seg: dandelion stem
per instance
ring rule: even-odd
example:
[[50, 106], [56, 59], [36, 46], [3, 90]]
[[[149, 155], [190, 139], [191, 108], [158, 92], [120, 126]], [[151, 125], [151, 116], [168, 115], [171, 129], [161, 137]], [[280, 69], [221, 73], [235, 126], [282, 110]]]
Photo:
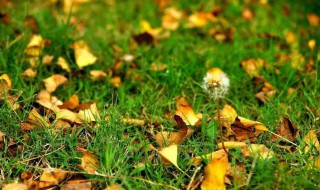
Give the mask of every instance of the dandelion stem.
[[229, 157], [230, 155], [228, 151], [225, 146], [224, 141], [222, 127], [223, 127], [222, 125], [220, 113], [220, 107], [221, 101], [220, 103], [220, 98], [217, 98], [216, 100], [218, 112], [218, 123], [220, 134], [221, 141], [223, 149], [228, 155]]

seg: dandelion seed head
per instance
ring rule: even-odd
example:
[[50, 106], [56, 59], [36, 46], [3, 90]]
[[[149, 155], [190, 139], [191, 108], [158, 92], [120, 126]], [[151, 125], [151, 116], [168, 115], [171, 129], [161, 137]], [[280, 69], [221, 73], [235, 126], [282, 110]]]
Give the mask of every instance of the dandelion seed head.
[[227, 93], [229, 88], [230, 82], [229, 78], [228, 77], [221, 69], [217, 68], [212, 68], [210, 69], [209, 69], [205, 77], [204, 76], [202, 87], [204, 90], [209, 96], [209, 97], [214, 99], [223, 98]]

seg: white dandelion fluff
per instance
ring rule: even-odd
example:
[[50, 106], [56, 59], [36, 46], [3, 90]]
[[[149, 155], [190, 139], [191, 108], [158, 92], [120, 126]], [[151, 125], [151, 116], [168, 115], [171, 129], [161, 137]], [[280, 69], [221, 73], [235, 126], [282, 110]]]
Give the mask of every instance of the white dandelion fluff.
[[202, 87], [207, 94], [208, 94], [210, 98], [214, 99], [223, 98], [227, 93], [230, 85], [230, 81], [228, 77], [221, 69], [217, 68], [213, 68], [209, 69], [205, 77], [204, 76]]

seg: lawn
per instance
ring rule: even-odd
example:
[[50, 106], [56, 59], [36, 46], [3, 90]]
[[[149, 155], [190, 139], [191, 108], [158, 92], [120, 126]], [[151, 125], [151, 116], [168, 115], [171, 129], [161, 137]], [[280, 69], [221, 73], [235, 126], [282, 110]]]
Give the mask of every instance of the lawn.
[[[319, 74], [320, 48], [320, 3], [314, 0], [303, 1], [243, 0], [181, 1], [159, 0], [133, 1], [118, 0], [61, 0], [39, 1], [0, 0], [0, 185], [5, 189], [217, 189], [319, 189], [320, 152], [319, 137], [320, 93]], [[227, 93], [217, 97], [209, 92], [219, 91], [228, 79], [230, 84], [224, 87]]]

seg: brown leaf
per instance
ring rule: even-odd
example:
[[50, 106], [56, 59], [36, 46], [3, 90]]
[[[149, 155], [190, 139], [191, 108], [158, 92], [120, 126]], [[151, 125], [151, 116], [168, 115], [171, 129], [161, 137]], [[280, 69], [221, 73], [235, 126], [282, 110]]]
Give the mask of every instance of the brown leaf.
[[37, 34], [39, 31], [39, 26], [37, 20], [32, 16], [30, 15], [26, 17], [23, 23], [23, 25], [25, 28], [30, 29], [33, 34]]
[[58, 74], [55, 74], [50, 77], [43, 80], [43, 81], [45, 84], [46, 90], [51, 93], [52, 92], [54, 92], [58, 86], [59, 86], [66, 83], [68, 80], [67, 78], [62, 75]]
[[225, 182], [225, 177], [227, 169], [230, 167], [228, 162], [228, 158], [225, 156], [218, 158], [214, 158], [205, 168], [204, 179], [201, 185], [201, 189], [204, 190], [219, 190], [226, 189]]
[[[282, 117], [282, 121], [278, 130], [276, 133], [277, 134], [291, 141], [297, 140], [296, 139], [298, 135], [298, 128], [294, 125], [292, 123], [287, 117]], [[282, 140], [283, 139], [276, 136], [273, 136], [272, 139], [272, 141]]]
[[[9, 24], [10, 22], [10, 17], [9, 13], [0, 13], [0, 18], [2, 23], [5, 24]], [[1, 2], [0, 4], [1, 6]]]
[[53, 60], [54, 60], [54, 56], [50, 55], [44, 55], [42, 59], [42, 63], [46, 65], [46, 66], [50, 66]]
[[320, 152], [320, 144], [315, 131], [313, 129], [308, 132], [308, 133], [303, 139], [301, 144], [299, 145], [299, 149], [302, 149], [304, 154], [309, 153], [307, 152], [311, 151], [311, 153], [318, 154], [316, 153]]
[[250, 142], [256, 142], [257, 140], [256, 136], [265, 131], [269, 131], [268, 130], [262, 123], [255, 121], [254, 121], [238, 116], [235, 120], [235, 121], [231, 126], [231, 128], [233, 132], [234, 133], [229, 136], [228, 135], [229, 140], [241, 141], [245, 141], [249, 138]]
[[110, 79], [110, 82], [114, 87], [119, 88], [121, 84], [121, 77], [117, 76], [113, 77]]
[[76, 183], [71, 181], [69, 181], [65, 184], [62, 185], [60, 190], [91, 190], [93, 187], [91, 182], [84, 182], [80, 181], [80, 183], [75, 180], [72, 181], [76, 181]]
[[144, 44], [153, 44], [154, 39], [152, 35], [147, 32], [143, 32], [145, 33], [138, 34], [133, 36], [133, 38], [139, 45]]
[[247, 21], [253, 20], [254, 18], [254, 14], [252, 10], [248, 8], [245, 8], [242, 12], [242, 18]]
[[162, 18], [162, 26], [164, 29], [173, 30], [177, 30], [180, 24], [179, 21], [182, 17], [183, 15], [184, 14], [175, 8], [175, 7], [165, 8], [164, 14]]

